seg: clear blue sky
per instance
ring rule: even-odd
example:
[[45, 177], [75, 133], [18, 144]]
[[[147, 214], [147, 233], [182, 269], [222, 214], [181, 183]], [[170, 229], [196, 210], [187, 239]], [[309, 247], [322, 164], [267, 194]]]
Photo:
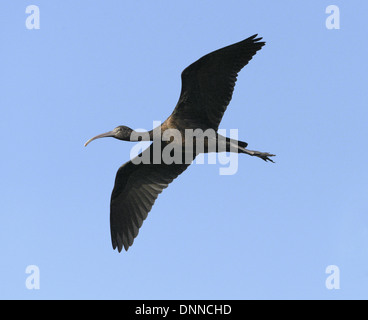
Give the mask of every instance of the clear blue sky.
[[[0, 12], [1, 67], [0, 78], [1, 209], [0, 222], [0, 298], [39, 299], [318, 299], [368, 298], [368, 206], [367, 139], [368, 135], [367, 86], [367, 1], [193, 1], [65, 1], [18, 1], [3, 1]], [[219, 165], [194, 165], [175, 181], [159, 198], [128, 253], [119, 254], [111, 249], [109, 223], [109, 200], [117, 168], [128, 160], [132, 144], [110, 139], [98, 141], [84, 149], [83, 143], [91, 137], [120, 125], [151, 129], [153, 120], [165, 120], [174, 108], [180, 93], [180, 73], [188, 65], [206, 53], [241, 40], [256, 33], [263, 36], [267, 44], [240, 74], [232, 101], [220, 128], [239, 130], [239, 139], [249, 142], [249, 148], [278, 154], [274, 165], [245, 155], [239, 158], [239, 172], [232, 176], [219, 176]], [[325, 9], [330, 4], [338, 5], [341, 12], [341, 30], [327, 30]], [[27, 265], [37, 265], [41, 273], [41, 289], [37, 291], [26, 290]], [[333, 264], [340, 268], [341, 290], [327, 290], [325, 268]], [[25, 8], [32, 3], [40, 8], [40, 30], [27, 30]]]

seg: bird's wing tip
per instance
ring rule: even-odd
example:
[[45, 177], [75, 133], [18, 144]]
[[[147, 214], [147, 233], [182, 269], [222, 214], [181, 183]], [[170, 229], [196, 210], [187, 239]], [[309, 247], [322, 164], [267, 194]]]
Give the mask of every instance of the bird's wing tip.
[[259, 33], [255, 34], [248, 39], [256, 41], [259, 39], [261, 39], [263, 38], [258, 36], [260, 35], [258, 34]]
[[113, 248], [113, 250], [117, 250], [119, 254], [120, 253], [123, 251], [123, 248], [126, 252], [128, 251], [130, 246], [129, 244], [125, 244], [122, 242], [118, 242], [113, 240], [112, 246]]
[[113, 246], [113, 250], [117, 250], [119, 254], [120, 253], [121, 253], [123, 248], [124, 247], [119, 245], [117, 246]]
[[263, 40], [263, 37], [259, 37], [259, 34], [256, 34], [247, 39], [248, 40], [252, 41], [254, 43], [262, 45], [262, 46], [266, 44], [266, 42], [265, 41], [261, 42], [259, 41]]

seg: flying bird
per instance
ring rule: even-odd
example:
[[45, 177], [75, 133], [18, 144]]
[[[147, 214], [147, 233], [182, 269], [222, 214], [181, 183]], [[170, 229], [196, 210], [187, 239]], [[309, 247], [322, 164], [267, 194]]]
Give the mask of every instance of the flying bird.
[[[217, 133], [218, 128], [224, 114], [231, 100], [238, 74], [242, 69], [265, 44], [257, 34], [242, 41], [215, 51], [204, 56], [186, 68], [181, 74], [182, 86], [179, 100], [173, 112], [161, 126], [150, 131], [144, 136], [125, 126], [118, 126], [112, 131], [97, 136], [87, 141], [85, 147], [93, 140], [105, 137], [112, 137], [120, 140], [135, 142], [144, 140], [152, 141], [151, 145], [136, 158], [132, 159], [120, 167], [117, 173], [110, 203], [110, 218], [111, 236], [113, 249], [121, 252], [123, 248], [127, 251], [137, 237], [139, 230], [151, 209], [159, 194], [175, 179], [188, 168], [192, 160], [198, 155], [198, 151], [189, 152], [189, 161], [179, 161], [170, 163], [154, 160], [155, 148], [159, 148], [159, 156], [162, 160], [163, 149], [173, 140], [163, 141], [162, 136], [166, 130], [175, 129], [182, 133], [189, 129], [213, 130], [215, 134], [213, 139], [217, 144], [215, 150], [209, 150], [209, 137], [205, 143], [202, 153], [213, 152], [234, 152], [258, 157], [266, 161], [272, 161], [273, 154], [245, 149], [248, 143], [224, 137]], [[184, 137], [182, 143], [196, 145], [196, 138], [186, 142]], [[145, 162], [135, 161], [143, 158], [149, 159]], [[188, 153], [186, 148], [181, 157]]]

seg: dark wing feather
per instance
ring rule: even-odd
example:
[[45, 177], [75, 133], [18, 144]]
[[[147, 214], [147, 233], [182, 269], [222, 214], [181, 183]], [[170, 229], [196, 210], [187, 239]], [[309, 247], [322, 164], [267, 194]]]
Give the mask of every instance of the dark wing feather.
[[188, 164], [173, 164], [169, 165], [163, 164], [153, 164], [152, 158], [153, 152], [153, 144], [137, 157], [142, 157], [150, 160], [149, 164], [142, 163], [138, 164], [133, 160], [126, 163], [118, 170], [112, 195], [111, 200], [110, 220], [112, 244], [114, 249], [118, 248], [120, 253], [123, 247], [127, 250], [133, 243], [138, 234], [139, 230], [147, 216], [159, 194], [177, 177], [190, 165]]
[[186, 119], [201, 123], [205, 127], [217, 130], [226, 109], [231, 100], [238, 74], [240, 71], [265, 44], [265, 42], [260, 42], [261, 38], [257, 38], [257, 34], [245, 40], [218, 50], [206, 55], [186, 68], [182, 74], [182, 89], [179, 101], [172, 115], [173, 119]]

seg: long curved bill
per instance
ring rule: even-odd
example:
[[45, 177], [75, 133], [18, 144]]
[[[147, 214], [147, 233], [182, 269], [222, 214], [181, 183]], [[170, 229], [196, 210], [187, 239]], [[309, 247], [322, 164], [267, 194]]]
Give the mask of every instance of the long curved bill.
[[87, 141], [84, 145], [85, 147], [91, 142], [97, 139], [101, 138], [110, 137], [114, 137], [115, 135], [113, 131], [109, 131], [111, 132], [104, 133], [96, 136]]

